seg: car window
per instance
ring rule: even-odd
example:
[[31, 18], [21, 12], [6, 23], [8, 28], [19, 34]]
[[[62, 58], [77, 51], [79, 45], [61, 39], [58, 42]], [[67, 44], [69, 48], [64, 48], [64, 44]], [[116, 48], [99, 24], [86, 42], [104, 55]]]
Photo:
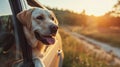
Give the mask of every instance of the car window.
[[9, 67], [5, 65], [7, 65], [11, 64], [15, 59], [15, 48], [13, 48], [13, 45], [15, 41], [14, 36], [13, 24], [11, 23], [13, 22], [12, 19], [12, 12], [10, 8], [10, 5], [8, 0], [1, 0], [0, 3], [0, 67]]
[[26, 0], [24, 0], [26, 8], [27, 9], [29, 9], [33, 7], [29, 5], [28, 5]]

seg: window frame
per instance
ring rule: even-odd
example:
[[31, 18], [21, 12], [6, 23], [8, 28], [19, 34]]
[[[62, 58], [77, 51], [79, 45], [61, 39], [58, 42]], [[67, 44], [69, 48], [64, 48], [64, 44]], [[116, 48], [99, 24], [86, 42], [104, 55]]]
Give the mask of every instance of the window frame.
[[[34, 64], [32, 58], [32, 47], [28, 44], [26, 39], [25, 36], [22, 24], [20, 22], [17, 18], [16, 16], [20, 11], [24, 10], [24, 5], [21, 4], [23, 3], [22, 0], [9, 0], [10, 6], [12, 11], [13, 17], [13, 24], [15, 33], [16, 45], [19, 45], [22, 50], [23, 62], [24, 63], [23, 66], [25, 63], [29, 63]], [[27, 47], [27, 48], [26, 49], [26, 47]]]

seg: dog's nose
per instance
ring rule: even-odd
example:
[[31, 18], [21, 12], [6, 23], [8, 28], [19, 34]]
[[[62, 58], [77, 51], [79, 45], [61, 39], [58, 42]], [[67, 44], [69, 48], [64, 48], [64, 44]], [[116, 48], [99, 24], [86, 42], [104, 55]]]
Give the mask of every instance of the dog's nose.
[[58, 26], [56, 25], [50, 25], [50, 31], [52, 35], [55, 35], [58, 29]]

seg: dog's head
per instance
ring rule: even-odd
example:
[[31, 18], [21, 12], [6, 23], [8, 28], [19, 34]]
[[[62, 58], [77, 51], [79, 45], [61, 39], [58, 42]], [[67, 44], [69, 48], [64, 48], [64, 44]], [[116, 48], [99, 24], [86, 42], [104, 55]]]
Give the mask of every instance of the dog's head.
[[21, 22], [29, 31], [34, 32], [36, 38], [42, 42], [43, 43], [49, 45], [50, 44], [54, 44], [55, 42], [55, 38], [58, 28], [58, 23], [55, 17], [55, 16], [52, 11], [46, 9], [38, 8], [34, 8], [32, 9], [27, 10], [20, 12], [17, 16], [17, 17]]

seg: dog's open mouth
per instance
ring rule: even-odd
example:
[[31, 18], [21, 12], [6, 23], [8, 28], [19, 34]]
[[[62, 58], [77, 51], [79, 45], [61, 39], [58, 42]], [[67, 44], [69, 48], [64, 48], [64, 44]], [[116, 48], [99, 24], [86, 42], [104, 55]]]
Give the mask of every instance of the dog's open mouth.
[[43, 43], [47, 45], [50, 45], [55, 43], [55, 38], [52, 36], [47, 36], [49, 35], [45, 36], [41, 36], [38, 32], [33, 32], [35, 33], [35, 37]]

